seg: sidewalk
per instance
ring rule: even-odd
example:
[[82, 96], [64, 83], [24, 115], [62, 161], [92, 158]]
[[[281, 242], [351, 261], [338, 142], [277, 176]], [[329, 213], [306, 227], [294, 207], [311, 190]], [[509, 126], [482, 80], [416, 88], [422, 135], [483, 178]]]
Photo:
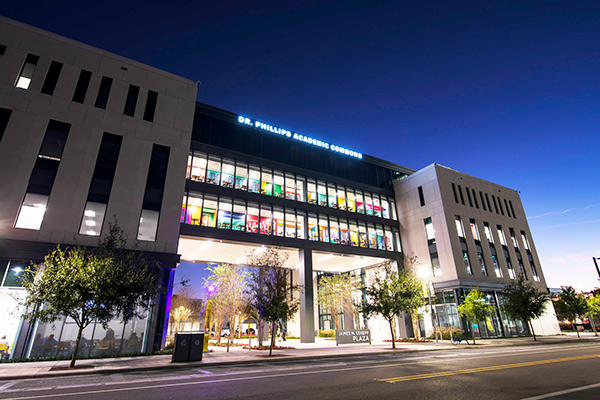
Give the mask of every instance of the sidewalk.
[[388, 354], [394, 352], [403, 352], [445, 350], [468, 350], [495, 347], [585, 343], [600, 343], [600, 338], [584, 332], [579, 340], [575, 334], [539, 337], [535, 343], [531, 337], [503, 339], [478, 339], [475, 346], [462, 343], [456, 346], [451, 345], [448, 341], [441, 341], [437, 347], [435, 341], [420, 343], [398, 342], [394, 351], [390, 342], [374, 342], [370, 345], [364, 344], [335, 345], [335, 341], [319, 339], [314, 343], [301, 343], [297, 340], [288, 340], [277, 345], [294, 347], [294, 349], [273, 350], [273, 357], [268, 357], [268, 350], [250, 350], [239, 347], [231, 347], [228, 353], [224, 347], [210, 346], [210, 352], [203, 355], [203, 360], [199, 362], [179, 363], [171, 363], [171, 355], [77, 360], [75, 369], [68, 370], [70, 360], [14, 363], [0, 363], [0, 381], [7, 380], [91, 374], [113, 373], [161, 369], [202, 368], [210, 366], [274, 362], [311, 359], [345, 357], [363, 355]]

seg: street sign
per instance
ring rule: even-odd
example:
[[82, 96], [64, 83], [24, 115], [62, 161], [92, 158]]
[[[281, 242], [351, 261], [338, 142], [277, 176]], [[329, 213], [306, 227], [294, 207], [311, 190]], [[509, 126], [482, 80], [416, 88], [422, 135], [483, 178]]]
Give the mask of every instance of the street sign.
[[370, 330], [366, 329], [360, 329], [358, 330], [336, 330], [336, 345], [343, 344], [363, 343], [367, 343], [371, 344]]

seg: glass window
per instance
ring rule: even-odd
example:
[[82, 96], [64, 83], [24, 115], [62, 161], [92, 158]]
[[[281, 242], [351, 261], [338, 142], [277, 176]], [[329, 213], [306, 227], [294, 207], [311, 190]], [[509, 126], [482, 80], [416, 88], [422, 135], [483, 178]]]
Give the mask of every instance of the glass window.
[[340, 219], [339, 221], [340, 239], [340, 243], [343, 245], [349, 245], [350, 243], [348, 224], [346, 220], [344, 219]]
[[478, 258], [483, 276], [488, 276], [488, 273], [485, 264], [484, 258], [482, 253], [480, 252], [478, 252]]
[[347, 188], [347, 207], [348, 211], [355, 212], [356, 210], [356, 203], [355, 199], [354, 190], [351, 188]]
[[350, 244], [353, 246], [358, 247], [359, 245], [358, 227], [356, 221], [351, 220], [349, 223], [350, 235]]
[[478, 231], [475, 221], [476, 220], [470, 219], [470, 227], [472, 235], [474, 241], [478, 242], [480, 241], [480, 237]]
[[272, 194], [273, 179], [271, 170], [266, 168], [262, 168], [261, 185], [261, 194], [267, 195], [271, 196]]
[[258, 204], [254, 203], [248, 203], [247, 213], [246, 226], [246, 231], [248, 232], [257, 233], [259, 225], [259, 213]]
[[252, 165], [251, 164], [249, 171], [248, 190], [249, 192], [258, 193], [260, 192], [260, 170], [258, 166]]
[[304, 212], [300, 211], [297, 211], [296, 219], [297, 225], [297, 238], [300, 239], [306, 239], [306, 231], [305, 220], [305, 216]]
[[185, 223], [193, 225], [201, 225], [202, 215], [202, 208], [203, 202], [201, 193], [190, 193], [187, 200], [187, 210], [185, 214]]
[[428, 241], [428, 245], [432, 245], [436, 243], [435, 238], [435, 232], [432, 224], [432, 220], [431, 217], [424, 219], [425, 224], [426, 236]]
[[497, 225], [498, 236], [499, 236], [500, 241], [501, 245], [506, 246], [507, 244], [505, 236], [501, 226], [499, 225]]
[[240, 200], [235, 200], [234, 202], [232, 220], [232, 229], [239, 231], [244, 231], [246, 224], [246, 210], [245, 203]]
[[365, 212], [364, 200], [362, 192], [357, 190], [356, 193], [356, 209], [358, 213], [364, 214]]
[[221, 229], [231, 229], [231, 199], [225, 198], [220, 198], [219, 201], [219, 212], [217, 215], [217, 226]]
[[389, 227], [386, 226], [385, 229], [385, 247], [387, 251], [393, 251], [393, 245], [392, 232], [391, 232]]
[[490, 244], [493, 244], [494, 242], [489, 225], [487, 222], [484, 222], [484, 231], [487, 239]]
[[325, 242], [329, 242], [329, 233], [327, 217], [326, 215], [320, 214], [319, 219], [319, 235], [320, 241]]
[[502, 278], [503, 276], [503, 274], [501, 269], [499, 266], [497, 259], [495, 255], [492, 255], [492, 257], [495, 273], [497, 278]]
[[231, 188], [233, 188], [234, 180], [234, 161], [232, 160], [224, 159], [222, 164], [221, 181], [221, 186]]
[[465, 236], [462, 222], [460, 217], [459, 216], [455, 216], [455, 223], [457, 232], [459, 239], [461, 242], [465, 242]]
[[331, 216], [329, 216], [330, 236], [330, 242], [333, 243], [338, 244], [340, 243], [340, 239], [338, 222], [337, 217]]
[[235, 189], [239, 189], [244, 191], [248, 190], [248, 165], [244, 163], [240, 162], [236, 162], [235, 181]]
[[[23, 261], [10, 260], [8, 263], [6, 274], [0, 269], [1, 274], [0, 277], [0, 284], [5, 287], [22, 287], [23, 282], [22, 281], [25, 271], [29, 266], [29, 262]], [[4, 283], [2, 281], [4, 277]]]
[[513, 246], [518, 249], [519, 246], [518, 245], [513, 228], [509, 228], [509, 232]]
[[318, 204], [317, 191], [316, 181], [309, 179], [307, 181], [307, 186], [308, 202], [311, 204]]
[[158, 93], [153, 91], [148, 91], [147, 99], [143, 116], [143, 119], [150, 122], [153, 122], [154, 117], [157, 103]]
[[396, 231], [394, 231], [394, 235], [396, 244], [396, 251], [401, 252], [402, 252], [402, 249], [400, 237], [399, 233]]
[[139, 228], [137, 239], [143, 241], [154, 241], [156, 236], [159, 218], [159, 211], [151, 210], [147, 209], [143, 209], [141, 213]]
[[342, 186], [338, 186], [337, 194], [338, 204], [337, 202], [338, 209], [342, 210], [346, 210], [347, 209], [345, 188]]
[[285, 210], [285, 236], [291, 238], [295, 238], [297, 229], [296, 222], [296, 218], [294, 210], [289, 208]]
[[100, 236], [101, 232], [106, 208], [106, 204], [102, 203], [87, 201], [84, 212], [83, 218], [81, 224], [79, 233], [83, 235]]
[[390, 204], [391, 214], [393, 220], [397, 220], [396, 210], [394, 201], [390, 200]]
[[15, 226], [17, 228], [39, 230], [45, 214], [48, 199], [48, 195], [43, 195], [31, 193], [27, 193], [22, 204]]
[[187, 199], [187, 195], [184, 194], [183, 197], [182, 202], [182, 206], [180, 219], [180, 223], [185, 223], [186, 219], [186, 213]]
[[373, 197], [373, 207], [374, 215], [378, 217], [382, 217], [380, 200], [378, 195], [374, 194]]
[[48, 71], [40, 92], [49, 95], [53, 95], [55, 89], [63, 66], [63, 64], [59, 62], [55, 61], [51, 61]]
[[381, 205], [383, 218], [389, 219], [390, 218], [389, 207], [389, 202], [388, 202], [386, 197], [382, 196], [381, 201]]
[[295, 200], [296, 198], [296, 181], [293, 175], [287, 174], [286, 173], [285, 180], [285, 198], [291, 200]]
[[337, 208], [336, 191], [335, 185], [331, 184], [327, 184], [328, 200], [328, 206], [332, 208]]
[[433, 276], [441, 276], [442, 274], [441, 265], [440, 267], [439, 257], [437, 252], [430, 254], [431, 262], [432, 264]]
[[72, 101], [80, 103], [84, 103], [85, 98], [89, 85], [92, 75], [91, 71], [81, 70], [76, 86], [73, 96]]
[[327, 189], [325, 183], [321, 181], [318, 181], [318, 205], [323, 206], [327, 206]]
[[365, 197], [364, 195], [365, 201], [365, 211], [367, 215], [373, 215], [373, 205], [371, 196], [365, 192]]
[[367, 238], [367, 233], [366, 226], [364, 222], [359, 222], [358, 229], [359, 227], [359, 241], [360, 247], [368, 247]]
[[302, 202], [304, 202], [306, 197], [305, 194], [306, 189], [305, 188], [306, 183], [304, 177], [302, 177], [298, 176], [297, 178], [296, 176], [296, 200]]
[[315, 214], [309, 213], [308, 216], [308, 230], [309, 240], [318, 241], [319, 239], [319, 235], [318, 222], [317, 218]]
[[283, 198], [284, 196], [284, 177], [282, 172], [280, 171], [276, 171], [274, 172], [273, 183], [273, 195], [276, 197]]
[[39, 56], [34, 55], [32, 54], [28, 54], [22, 67], [21, 71], [17, 80], [15, 84], [16, 87], [27, 90], [28, 89], [35, 70], [37, 64], [39, 60]]
[[376, 229], [377, 241], [377, 248], [380, 250], [386, 250], [385, 241], [385, 237], [383, 227], [382, 225], [377, 225]]
[[260, 205], [260, 233], [270, 235], [272, 234], [272, 225], [271, 210], [270, 206], [266, 205]]
[[220, 180], [221, 167], [221, 163], [219, 158], [212, 156], [210, 156], [208, 161], [207, 182], [211, 184], [219, 184]]
[[207, 162], [207, 156], [205, 153], [201, 153], [195, 152], [191, 162], [190, 179], [196, 181], [201, 182], [205, 182], [205, 177]]
[[112, 84], [112, 78], [107, 77], [103, 76], [100, 84], [95, 103], [95, 107], [103, 109], [106, 109], [106, 107], [110, 92]]
[[375, 227], [373, 224], [367, 224], [368, 230], [369, 246], [370, 248], [377, 249], [377, 237]]
[[275, 234], [275, 235], [280, 236], [284, 236], [284, 231], [285, 221], [284, 216], [283, 209], [279, 207], [273, 207], [273, 226]]
[[133, 117], [135, 113], [136, 106], [139, 93], [140, 89], [138, 86], [133, 85], [129, 85], [129, 88], [123, 113], [124, 115]]
[[529, 244], [525, 233], [524, 231], [521, 231], [522, 240], [524, 244], [526, 250], [530, 250]]
[[216, 216], [217, 212], [217, 200], [216, 196], [206, 195], [204, 201], [202, 210], [202, 214], [201, 225], [208, 227], [216, 227], [217, 220]]
[[466, 271], [468, 274], [472, 274], [469, 257], [467, 251], [463, 250], [462, 252], [463, 260], [465, 267]]

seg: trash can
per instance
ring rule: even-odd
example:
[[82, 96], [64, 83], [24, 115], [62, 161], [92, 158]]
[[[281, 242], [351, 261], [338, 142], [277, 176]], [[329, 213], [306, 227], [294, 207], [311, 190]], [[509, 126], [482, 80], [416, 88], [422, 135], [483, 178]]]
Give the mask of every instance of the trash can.
[[204, 337], [204, 333], [191, 333], [189, 361], [202, 361], [203, 351]]
[[172, 356], [172, 362], [186, 362], [190, 360], [191, 333], [176, 333], [174, 340], [174, 346]]

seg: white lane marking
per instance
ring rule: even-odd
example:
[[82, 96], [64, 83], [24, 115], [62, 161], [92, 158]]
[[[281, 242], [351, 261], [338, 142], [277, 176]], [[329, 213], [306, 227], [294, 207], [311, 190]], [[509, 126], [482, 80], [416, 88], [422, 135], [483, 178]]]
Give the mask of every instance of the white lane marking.
[[[497, 358], [513, 356], [516, 351], [520, 355], [524, 355], [532, 353], [538, 354], [543, 349], [547, 353], [566, 351], [576, 348], [589, 347], [588, 345], [571, 345], [562, 348], [550, 347], [538, 348], [527, 350], [520, 349], [516, 350], [511, 349], [494, 351], [490, 353], [452, 353], [457, 357], [463, 357], [470, 356], [470, 359], [493, 358]], [[402, 362], [370, 365], [361, 365], [359, 364], [368, 363], [372, 363], [372, 361], [357, 362], [360, 366], [334, 369], [322, 369], [315, 371], [310, 371], [306, 373], [320, 373], [337, 372], [349, 370], [385, 368], [416, 364], [412, 361], [418, 361], [422, 363], [431, 363], [446, 362], [450, 360], [446, 359], [434, 359], [440, 356], [420, 356], [408, 358]], [[58, 389], [82, 389], [87, 387], [102, 386], [121, 385], [125, 382], [104, 382], [100, 383], [94, 383], [71, 385], [41, 387], [37, 388], [23, 388], [10, 390], [6, 390], [5, 393], [57, 390]], [[126, 384], [140, 384], [149, 382], [181, 380], [188, 379], [206, 378], [208, 375], [190, 374], [185, 375], [160, 377], [132, 380]], [[263, 369], [244, 371], [233, 371], [215, 374], [216, 375], [236, 375], [244, 373], [250, 374], [255, 373], [270, 372], [270, 369]], [[229, 380], [252, 379], [258, 379], [267, 378], [275, 376], [286, 376], [307, 374], [302, 372], [279, 375], [271, 375], [264, 377], [255, 377], [231, 378]], [[228, 379], [222, 379], [218, 381], [208, 381], [181, 383], [182, 385], [191, 384], [198, 384], [227, 381]], [[315, 365], [309, 366], [298, 366], [297, 369], [310, 368], [315, 368]], [[329, 364], [316, 366], [318, 368], [327, 368]], [[254, 364], [263, 367], [269, 365], [264, 363]], [[137, 388], [125, 388], [121, 390], [134, 390]], [[112, 391], [117, 391], [122, 389], [106, 389]], [[44, 398], [42, 397], [29, 397], [32, 398]], [[142, 389], [145, 387], [141, 387], [137, 389]]]
[[529, 397], [521, 400], [540, 400], [550, 398], [575, 392], [587, 390], [596, 388], [600, 387], [600, 383], [593, 384], [564, 390], [563, 390], [532, 397]]
[[209, 371], [201, 369], [196, 369], [195, 371], [205, 375], [216, 375], [216, 373]]
[[9, 382], [5, 384], [0, 386], [0, 392], [4, 391], [5, 390], [18, 383], [18, 381], [12, 381], [14, 382]]

